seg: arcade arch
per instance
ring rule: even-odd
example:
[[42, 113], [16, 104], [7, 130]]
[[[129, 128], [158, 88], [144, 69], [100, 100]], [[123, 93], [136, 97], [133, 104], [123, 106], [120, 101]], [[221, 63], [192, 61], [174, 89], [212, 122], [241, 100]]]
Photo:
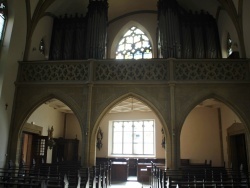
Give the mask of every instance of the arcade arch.
[[[114, 158], [118, 157], [125, 158], [150, 158], [167, 159], [166, 153], [166, 149], [162, 146], [162, 141], [165, 136], [166, 140], [166, 144], [165, 147], [170, 147], [170, 144], [168, 131], [164, 122], [153, 106], [149, 104], [138, 96], [132, 95], [127, 95], [122, 97], [116, 101], [112, 104], [110, 106], [96, 124], [94, 128], [97, 131], [93, 131], [91, 138], [91, 143], [95, 140], [95, 144], [91, 144], [91, 145], [90, 160], [92, 159], [91, 163], [95, 164], [95, 159], [102, 158]], [[112, 121], [118, 120], [129, 121], [150, 120], [154, 120], [155, 124], [155, 129], [154, 144], [155, 142], [154, 151], [153, 155], [119, 155], [112, 154], [112, 139], [113, 135], [112, 128]], [[96, 138], [99, 127], [103, 133], [102, 148], [97, 150], [96, 146]]]
[[21, 136], [20, 147], [20, 161], [24, 162], [25, 164], [29, 165], [35, 162], [36, 164], [44, 162], [48, 163], [64, 161], [79, 161], [80, 159], [82, 140], [81, 129], [80, 124], [77, 118], [72, 110], [63, 102], [55, 98], [52, 98], [39, 105], [31, 114], [20, 131]]
[[[75, 113], [75, 119], [79, 120], [80, 124], [79, 128], [83, 137], [81, 149], [84, 151], [78, 153], [85, 160], [87, 165], [95, 165], [95, 160], [99, 155], [98, 151], [96, 147], [96, 139], [97, 133], [103, 119], [107, 117], [108, 112], [121, 102], [129, 98], [133, 98], [143, 103], [150, 108], [155, 115], [159, 120], [161, 124], [160, 131], [159, 141], [155, 141], [161, 148], [161, 142], [162, 136], [161, 129], [162, 127], [164, 131], [166, 136], [166, 151], [162, 147], [163, 156], [166, 160], [167, 167], [171, 167], [172, 161], [170, 160], [176, 159], [178, 164], [180, 158], [184, 158], [181, 153], [179, 157], [179, 151], [182, 152], [182, 144], [180, 143], [182, 134], [185, 127], [185, 122], [184, 120], [188, 118], [188, 113], [190, 113], [194, 107], [202, 101], [204, 102], [207, 98], [204, 98], [204, 95], [197, 97], [194, 99], [188, 101], [186, 107], [180, 108], [179, 112], [176, 116], [176, 129], [172, 130], [168, 129], [167, 122], [167, 118], [163, 116], [163, 112], [158, 109], [164, 109], [159, 107], [155, 102], [153, 97], [149, 98], [143, 96], [135, 93], [130, 92], [121, 96], [113, 97], [106, 101], [100, 100], [100, 104], [102, 104], [102, 108], [98, 110], [93, 107], [89, 125], [89, 129], [85, 132], [86, 129], [84, 129], [85, 124], [82, 122], [87, 122], [85, 118], [86, 108], [81, 108], [80, 104], [76, 103], [71, 97], [60, 97], [60, 100], [67, 104]], [[35, 99], [28, 103], [27, 107], [22, 106], [24, 105], [19, 105], [20, 114], [18, 114], [18, 118], [15, 119], [15, 123], [20, 126], [20, 121], [28, 121], [28, 123], [34, 122], [37, 123], [37, 120], [28, 119], [29, 113], [32, 118], [31, 114], [40, 106], [47, 101], [56, 97], [48, 95], [51, 97], [40, 97], [41, 101], [37, 96], [35, 101]], [[240, 110], [237, 115], [231, 110], [232, 113], [222, 114], [223, 118], [225, 116], [227, 117], [222, 120], [229, 126], [236, 120], [238, 122], [243, 122], [243, 118], [239, 118]], [[20, 145], [19, 140], [21, 140], [20, 133], [16, 134], [15, 132], [21, 132], [22, 128], [19, 127], [13, 130], [12, 135], [18, 135], [18, 138], [13, 139], [11, 144], [14, 145], [16, 140], [17, 146], [17, 151], [18, 155], [17, 158], [20, 157]], [[229, 110], [230, 109], [239, 109], [234, 107], [232, 103], [228, 103], [224, 101], [224, 106], [230, 106]], [[108, 147], [107, 141], [105, 146], [104, 139], [103, 141], [103, 148], [99, 151], [104, 151], [104, 147]], [[103, 139], [109, 136], [108, 132], [104, 133]], [[227, 152], [225, 148], [225, 144], [223, 143], [224, 148], [223, 151], [223, 156]], [[214, 97], [214, 94], [212, 97], [218, 100], [223, 101], [220, 97]], [[103, 156], [108, 157], [108, 149]], [[176, 107], [181, 100], [176, 100]], [[165, 116], [170, 111], [164, 111]], [[223, 161], [227, 158], [225, 157], [219, 161]], [[95, 122], [93, 118], [97, 118]], [[75, 139], [75, 135], [71, 137]], [[215, 164], [214, 159], [212, 164]], [[101, 105], [95, 105], [99, 107]], [[236, 116], [239, 119], [235, 119]], [[247, 133], [247, 139], [249, 134]], [[78, 133], [77, 135], [78, 139], [79, 137]], [[206, 159], [202, 159], [203, 162]], [[40, 101], [39, 103], [36, 101]], [[85, 104], [85, 100], [83, 103]], [[19, 118], [24, 117], [26, 118]]]
[[[232, 143], [230, 143], [230, 136], [228, 131], [231, 129], [230, 127], [236, 124], [241, 127], [244, 131], [233, 134], [236, 135], [244, 135], [243, 137], [247, 139], [248, 138], [248, 134], [244, 125], [239, 116], [227, 105], [221, 101], [214, 98], [209, 98], [204, 100], [193, 108], [188, 115], [185, 120], [182, 127], [180, 135], [180, 159], [188, 159], [190, 163], [200, 163], [200, 164], [211, 161], [212, 166], [222, 166], [231, 167], [232, 163], [232, 157], [233, 153], [228, 151], [232, 151]], [[246, 156], [244, 159], [240, 158], [234, 158], [234, 162], [248, 164]], [[243, 153], [247, 153], [248, 149], [246, 143], [243, 139], [245, 147]]]

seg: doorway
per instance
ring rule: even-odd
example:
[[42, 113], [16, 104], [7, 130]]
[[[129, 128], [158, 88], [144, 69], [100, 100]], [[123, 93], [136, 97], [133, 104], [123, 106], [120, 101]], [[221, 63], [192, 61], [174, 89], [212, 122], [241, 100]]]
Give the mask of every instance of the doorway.
[[21, 154], [20, 161], [22, 164], [27, 166], [38, 165], [42, 163], [45, 163], [47, 158], [47, 143], [48, 137], [46, 136], [39, 136], [41, 135], [25, 132], [23, 132], [22, 135], [21, 150]]
[[232, 167], [233, 170], [235, 170], [239, 171], [241, 168], [242, 166], [242, 170], [247, 171], [248, 169], [247, 148], [246, 141], [247, 137], [246, 135], [247, 133], [244, 124], [240, 123], [234, 123], [227, 129], [228, 145], [228, 158], [229, 166]]
[[26, 133], [22, 133], [22, 140], [21, 155], [21, 160], [24, 164], [29, 165], [31, 165], [32, 161], [31, 150], [32, 146], [32, 142], [33, 134]]
[[231, 157], [231, 162], [233, 170], [237, 170], [238, 172], [241, 168], [241, 164], [244, 172], [248, 170], [247, 163], [247, 154], [246, 149], [245, 134], [238, 134], [236, 135], [231, 135], [230, 138]]

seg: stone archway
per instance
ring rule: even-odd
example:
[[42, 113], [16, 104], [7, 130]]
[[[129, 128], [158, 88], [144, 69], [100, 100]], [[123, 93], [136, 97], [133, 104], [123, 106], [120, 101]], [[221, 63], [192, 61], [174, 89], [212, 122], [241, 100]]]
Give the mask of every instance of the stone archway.
[[[205, 164], [205, 162], [209, 163], [210, 160], [212, 166], [223, 166], [230, 167], [230, 152], [227, 151], [232, 147], [228, 144], [228, 129], [232, 122], [240, 122], [240, 125], [242, 120], [239, 115], [235, 113], [232, 106], [228, 106], [228, 104], [217, 98], [208, 98], [204, 100], [196, 104], [196, 105], [190, 112], [183, 123], [181, 130], [181, 134], [180, 139], [181, 140], [180, 149], [181, 157], [179, 158], [189, 159], [191, 163], [196, 163]], [[246, 129], [244, 129], [246, 137], [248, 136]]]
[[[140, 96], [133, 94], [130, 93], [128, 94], [120, 97], [116, 100], [114, 101], [110, 104], [99, 118], [95, 125], [94, 131], [92, 132], [91, 139], [90, 143], [92, 143], [90, 147], [91, 148], [90, 157], [89, 157], [91, 161], [90, 162], [91, 165], [95, 165], [96, 153], [96, 135], [99, 128], [103, 122], [102, 122], [107, 116], [107, 115], [111, 109], [121, 102], [124, 101], [129, 100], [127, 99], [132, 98], [135, 100], [139, 101], [145, 106], [149, 109], [151, 110], [154, 115], [158, 120], [157, 125], [162, 124], [162, 126], [157, 127], [158, 133], [159, 131], [161, 135], [162, 128], [166, 135], [166, 147], [169, 152], [170, 150], [170, 145], [171, 147], [170, 141], [170, 137], [166, 125], [162, 119], [159, 112], [157, 114], [157, 111], [155, 107], [149, 102]], [[106, 134], [106, 140], [108, 140], [108, 127], [107, 129], [109, 123], [105, 122], [104, 124], [106, 125], [105, 129], [101, 128], [104, 133], [104, 138]], [[108, 151], [110, 152], [110, 148], [106, 145], [102, 147], [104, 147], [106, 151], [106, 154], [101, 157], [103, 157], [109, 158], [110, 154]], [[157, 145], [162, 148], [162, 144], [161, 146], [162, 141], [162, 137], [158, 135], [157, 136]], [[167, 153], [163, 148], [163, 158], [167, 159], [171, 153]], [[104, 140], [105, 144], [108, 142]], [[166, 165], [168, 161], [169, 162], [170, 161], [166, 160]], [[113, 119], [115, 118], [110, 118]]]
[[[21, 152], [22, 136], [23, 129], [27, 131], [27, 127], [26, 130], [24, 125], [25, 125], [33, 113], [47, 101], [53, 98], [55, 98], [61, 101], [69, 107], [74, 113], [80, 125], [80, 129], [78, 132], [82, 133], [81, 129], [82, 121], [80, 117], [79, 119], [79, 112], [80, 114], [78, 107], [73, 103], [75, 103], [70, 97], [65, 95], [66, 94], [57, 94], [59, 95], [49, 93], [45, 94], [43, 91], [43, 93], [39, 93], [39, 89], [37, 92], [41, 95], [39, 96], [37, 95], [35, 99], [33, 95], [31, 100], [28, 100], [30, 96], [26, 95], [21, 96], [20, 102], [21, 100], [22, 102], [17, 105], [12, 124], [13, 124], [11, 133], [10, 138], [13, 138], [8, 142], [10, 143], [9, 148], [9, 152], [8, 158], [13, 161], [16, 165], [19, 165]], [[53, 126], [50, 124], [46, 124], [47, 127], [43, 129], [43, 130], [41, 134], [48, 136], [47, 135], [48, 126]], [[44, 117], [44, 119], [40, 118], [40, 122], [44, 120], [49, 119], [49, 115], [48, 117]], [[31, 122], [35, 123], [33, 122], [39, 123], [35, 120], [31, 120], [27, 123], [31, 124]], [[29, 101], [29, 103], [25, 103], [25, 101]], [[39, 115], [35, 116], [38, 117]], [[39, 126], [41, 125], [40, 123]]]

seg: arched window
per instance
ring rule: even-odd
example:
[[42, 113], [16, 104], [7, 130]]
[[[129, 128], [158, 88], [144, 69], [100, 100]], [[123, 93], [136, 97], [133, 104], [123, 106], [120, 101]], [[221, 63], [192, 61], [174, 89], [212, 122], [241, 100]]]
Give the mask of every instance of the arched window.
[[155, 153], [155, 144], [154, 140], [155, 136], [155, 124], [154, 120], [148, 120], [144, 119], [146, 120], [128, 120], [124, 121], [122, 120], [118, 120], [112, 121], [112, 136], [113, 134], [112, 143], [112, 154], [117, 155], [154, 155]]
[[6, 1], [2, 1], [4, 0], [0, 1], [0, 40], [2, 43], [5, 27], [6, 20], [7, 14], [7, 12]]
[[227, 37], [227, 52], [229, 57], [231, 55], [233, 51], [232, 46], [232, 40], [230, 35], [228, 32]]
[[139, 29], [138, 28], [133, 26], [127, 31], [120, 41], [117, 48], [116, 53], [116, 59], [147, 59], [152, 58], [152, 47], [148, 37]]

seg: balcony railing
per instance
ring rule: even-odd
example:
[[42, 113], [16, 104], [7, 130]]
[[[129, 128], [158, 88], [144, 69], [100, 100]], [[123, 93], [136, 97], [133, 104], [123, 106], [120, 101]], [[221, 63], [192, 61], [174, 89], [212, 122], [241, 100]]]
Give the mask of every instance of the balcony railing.
[[249, 65], [250, 61], [247, 59], [173, 59], [151, 59], [149, 60], [94, 60], [72, 61], [44, 61], [20, 62], [19, 67], [19, 72], [17, 80], [18, 83], [44, 83], [48, 84], [53, 83], [96, 83], [96, 84], [100, 83], [104, 84], [115, 83], [119, 84], [128, 83], [151, 83], [186, 82], [184, 83], [193, 82], [250, 82]]

